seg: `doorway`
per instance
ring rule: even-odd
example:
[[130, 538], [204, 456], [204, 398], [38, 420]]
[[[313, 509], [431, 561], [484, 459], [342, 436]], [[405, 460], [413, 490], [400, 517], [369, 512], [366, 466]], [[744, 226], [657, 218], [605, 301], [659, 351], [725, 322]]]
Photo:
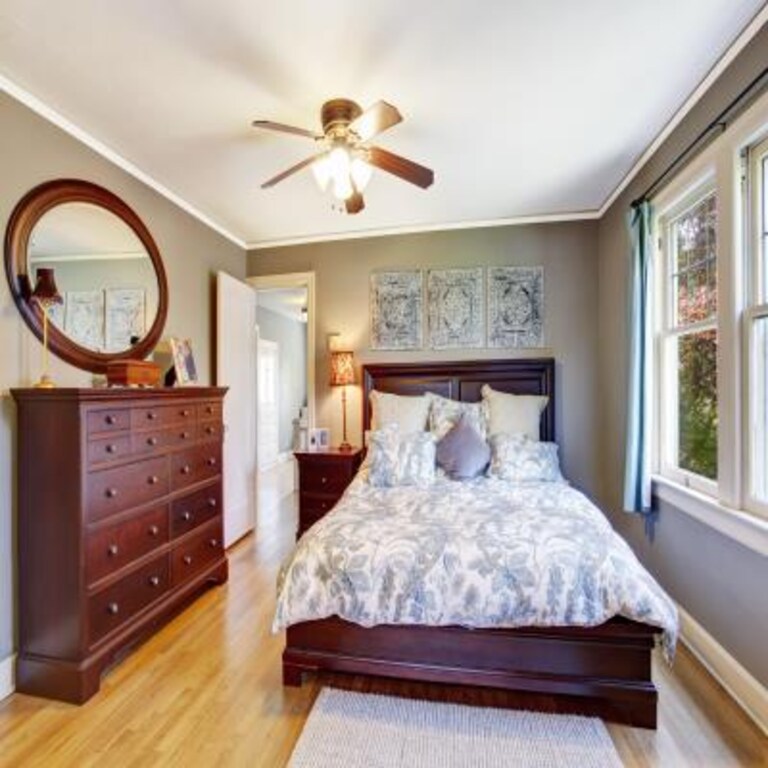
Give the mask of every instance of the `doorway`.
[[293, 451], [299, 448], [314, 420], [314, 276], [310, 274], [280, 275], [248, 279], [256, 294], [257, 361], [256, 407], [257, 415], [257, 526], [270, 526], [276, 522], [276, 516], [294, 507], [297, 488], [297, 470]]

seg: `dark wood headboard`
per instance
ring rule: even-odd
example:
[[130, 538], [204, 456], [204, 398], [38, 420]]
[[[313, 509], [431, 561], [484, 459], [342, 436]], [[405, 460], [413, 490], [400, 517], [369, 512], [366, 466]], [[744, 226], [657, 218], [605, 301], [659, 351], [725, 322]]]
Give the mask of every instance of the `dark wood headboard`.
[[548, 395], [549, 403], [542, 414], [540, 439], [555, 442], [555, 362], [553, 358], [524, 359], [485, 360], [453, 362], [372, 364], [363, 366], [363, 429], [369, 429], [371, 416], [369, 395], [374, 390], [396, 394], [414, 396], [429, 392], [464, 402], [475, 402], [481, 399], [480, 391], [483, 384], [488, 384], [495, 390], [515, 394]]

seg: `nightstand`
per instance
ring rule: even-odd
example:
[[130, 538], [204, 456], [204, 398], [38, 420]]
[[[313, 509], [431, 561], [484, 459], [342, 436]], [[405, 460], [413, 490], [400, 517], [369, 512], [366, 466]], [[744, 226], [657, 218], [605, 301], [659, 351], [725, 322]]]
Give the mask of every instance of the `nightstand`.
[[298, 537], [334, 507], [357, 472], [362, 460], [362, 449], [354, 448], [348, 450], [333, 449], [309, 452], [298, 452], [294, 454], [299, 464], [299, 488], [300, 496]]

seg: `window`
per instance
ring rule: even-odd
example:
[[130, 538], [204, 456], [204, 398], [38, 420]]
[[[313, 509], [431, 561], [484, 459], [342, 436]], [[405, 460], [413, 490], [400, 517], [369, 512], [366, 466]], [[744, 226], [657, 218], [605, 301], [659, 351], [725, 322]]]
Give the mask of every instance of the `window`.
[[717, 197], [711, 187], [689, 196], [670, 213], [661, 219], [661, 292], [662, 296], [659, 367], [660, 392], [663, 408], [660, 418], [661, 470], [685, 483], [711, 492], [715, 490], [718, 473], [718, 297]]
[[768, 140], [750, 149], [748, 188], [752, 197], [751, 214], [751, 257], [748, 268], [752, 290], [747, 292], [748, 305], [745, 316], [747, 342], [745, 355], [748, 387], [748, 421], [746, 430], [748, 441], [748, 463], [747, 506], [754, 511], [768, 512]]

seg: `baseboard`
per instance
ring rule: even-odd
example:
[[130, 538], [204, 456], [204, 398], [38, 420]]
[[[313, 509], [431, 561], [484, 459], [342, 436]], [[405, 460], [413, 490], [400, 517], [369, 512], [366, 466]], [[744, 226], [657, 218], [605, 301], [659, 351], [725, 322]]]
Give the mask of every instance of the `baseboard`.
[[15, 689], [15, 662], [16, 658], [15, 653], [0, 661], [0, 701], [13, 693]]
[[757, 680], [697, 622], [685, 610], [678, 606], [681, 634], [681, 640], [763, 732], [768, 736], [768, 689]]

